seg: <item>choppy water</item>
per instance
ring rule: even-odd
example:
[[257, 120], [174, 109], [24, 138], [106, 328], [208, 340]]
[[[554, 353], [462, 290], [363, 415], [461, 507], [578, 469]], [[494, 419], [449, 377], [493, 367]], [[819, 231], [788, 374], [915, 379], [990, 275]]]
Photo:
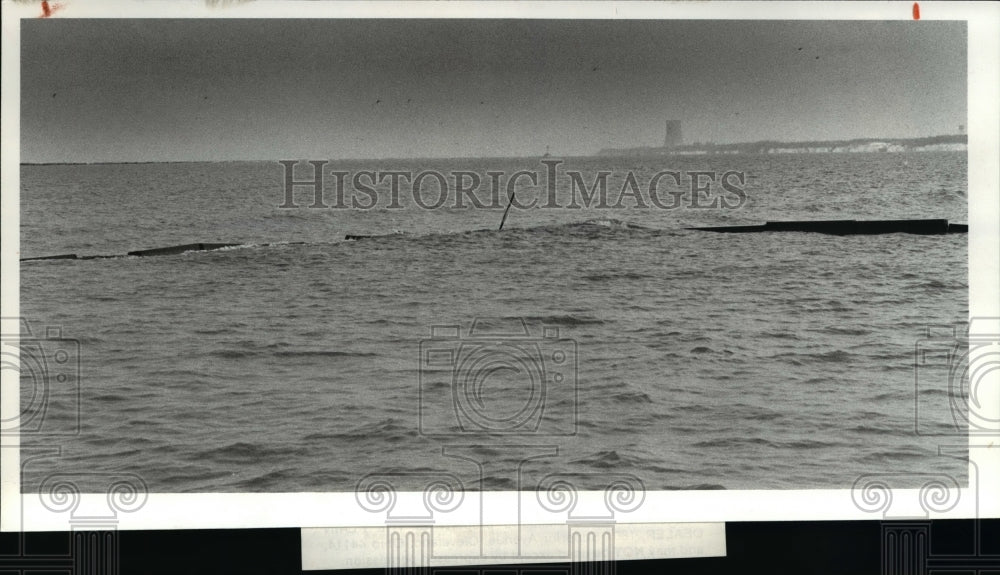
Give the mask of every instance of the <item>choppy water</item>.
[[[513, 210], [503, 233], [494, 232], [503, 208], [418, 210], [404, 195], [402, 210], [281, 210], [283, 168], [277, 163], [158, 164], [22, 167], [22, 257], [61, 253], [104, 254], [194, 242], [236, 242], [240, 248], [162, 257], [30, 262], [21, 264], [21, 313], [37, 332], [52, 324], [80, 343], [80, 433], [56, 440], [25, 437], [25, 446], [59, 444], [62, 455], [31, 460], [23, 467], [26, 492], [53, 470], [78, 474], [85, 489], [91, 472], [136, 472], [157, 492], [351, 490], [366, 473], [451, 470], [476, 488], [475, 468], [468, 461], [442, 456], [442, 445], [462, 446], [490, 467], [485, 488], [513, 489], [522, 452], [508, 445], [558, 445], [558, 454], [532, 460], [524, 477], [553, 472], [633, 472], [651, 489], [844, 488], [865, 473], [948, 473], [965, 480], [967, 462], [938, 455], [939, 438], [918, 436], [914, 425], [914, 346], [926, 325], [948, 325], [968, 317], [967, 235], [835, 237], [815, 234], [715, 234], [681, 229], [689, 225], [807, 219], [939, 217], [967, 221], [965, 153], [765, 156], [652, 160], [570, 159], [560, 169], [612, 170], [610, 190], [617, 191], [629, 169], [647, 176], [661, 169], [747, 172], [747, 203], [740, 209]], [[535, 159], [335, 163], [340, 169], [545, 170]], [[501, 431], [541, 397], [544, 407], [538, 426], [485, 436], [472, 432], [493, 420]], [[421, 363], [421, 351], [434, 349], [470, 360], [468, 371]], [[48, 427], [73, 429], [71, 415], [57, 404], [46, 414]], [[480, 398], [450, 395], [454, 380], [484, 383]], [[513, 342], [481, 334], [520, 328], [522, 318], [531, 336]], [[430, 338], [435, 325], [459, 325], [461, 338]], [[362, 241], [341, 241], [345, 233], [391, 233], [409, 234]], [[542, 398], [529, 373], [541, 364], [549, 383]], [[475, 338], [468, 331], [474, 318], [487, 318]], [[310, 204], [309, 190], [299, 190], [300, 204]], [[455, 413], [456, 401], [473, 410]]]

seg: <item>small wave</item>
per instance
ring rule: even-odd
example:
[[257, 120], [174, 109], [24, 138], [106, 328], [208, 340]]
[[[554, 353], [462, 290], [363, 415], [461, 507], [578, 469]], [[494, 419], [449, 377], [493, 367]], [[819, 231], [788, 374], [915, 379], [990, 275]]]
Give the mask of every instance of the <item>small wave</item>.
[[309, 434], [303, 438], [308, 441], [319, 441], [353, 439], [377, 439], [381, 441], [388, 440], [397, 440], [407, 437], [415, 437], [417, 434], [412, 425], [406, 424], [395, 418], [387, 418], [376, 422], [365, 424], [344, 432], [324, 432]]
[[378, 354], [370, 352], [353, 352], [330, 350], [297, 350], [293, 351], [277, 351], [272, 354], [277, 357], [332, 357], [376, 357]]
[[280, 350], [289, 344], [277, 343], [268, 345], [264, 348], [240, 349], [223, 349], [210, 351], [208, 355], [224, 359], [239, 359], [251, 357], [257, 357], [268, 354], [274, 357], [285, 358], [306, 358], [310, 357], [329, 358], [376, 357], [377, 353], [367, 352], [355, 352], [332, 350]]
[[115, 394], [106, 394], [104, 395], [98, 395], [88, 399], [93, 401], [113, 403], [122, 402], [131, 398], [121, 395]]
[[245, 243], [241, 244], [232, 246], [227, 246], [214, 249], [206, 250], [194, 250], [183, 253], [188, 254], [198, 252], [220, 252], [240, 250], [243, 249], [259, 247], [257, 243]]
[[232, 328], [209, 328], [195, 329], [191, 332], [196, 335], [217, 335], [226, 334], [230, 332]]
[[889, 451], [879, 451], [866, 455], [861, 459], [865, 462], [875, 462], [883, 464], [889, 462], [894, 462], [902, 460], [908, 460], [923, 459], [934, 456], [935, 452], [917, 447], [902, 447]]
[[818, 362], [821, 363], [843, 363], [848, 362], [856, 356], [841, 349], [822, 353], [783, 353], [772, 356], [771, 359], [776, 359], [785, 361], [794, 365], [800, 366], [807, 365]]
[[[836, 299], [831, 299], [823, 300], [815, 298], [798, 298], [796, 305], [803, 311], [808, 313], [827, 314], [830, 312], [841, 312], [852, 311], [848, 304]], [[837, 274], [830, 273], [830, 278]]]
[[719, 490], [726, 490], [726, 487], [719, 484], [705, 483], [703, 484], [697, 484], [686, 486], [680, 486], [666, 485], [661, 487], [661, 490], [668, 491], [696, 491]]
[[211, 356], [226, 359], [239, 359], [257, 355], [259, 354], [250, 350], [231, 350], [226, 349], [222, 350], [214, 350], [208, 353]]
[[825, 441], [805, 439], [786, 441], [775, 441], [759, 438], [727, 437], [729, 438], [720, 438], [694, 443], [692, 447], [703, 448], [735, 448], [751, 446], [759, 446], [774, 449], [789, 449], [804, 450], [826, 448], [839, 445], [838, 443]]
[[532, 234], [568, 235], [589, 238], [607, 237], [608, 234], [657, 231], [655, 229], [640, 225], [609, 218], [599, 218], [579, 222], [524, 228], [525, 232]]
[[872, 334], [871, 330], [862, 328], [855, 328], [836, 326], [830, 326], [815, 331], [823, 333], [838, 335], [860, 336]]
[[716, 439], [706, 440], [694, 443], [691, 447], [700, 448], [732, 448], [750, 446], [762, 446], [773, 447], [773, 444], [767, 440], [759, 438], [718, 438]]
[[899, 430], [887, 426], [881, 425], [862, 424], [849, 428], [848, 431], [864, 435], [877, 435], [881, 436], [890, 435], [900, 435]]
[[481, 482], [481, 489], [487, 491], [512, 491], [518, 489], [519, 484], [512, 479], [507, 477], [498, 477], [491, 474], [485, 476]]
[[850, 353], [842, 350], [836, 350], [820, 354], [812, 354], [812, 358], [818, 361], [823, 362], [838, 363], [847, 361], [854, 355]]
[[275, 486], [280, 486], [287, 485], [289, 481], [299, 479], [293, 471], [282, 469], [274, 470], [258, 476], [242, 480], [232, 484], [232, 488], [253, 491], [262, 491]]
[[765, 332], [761, 335], [767, 338], [776, 339], [798, 341], [802, 339], [797, 334], [790, 332]]
[[599, 226], [611, 229], [650, 229], [650, 228], [636, 224], [611, 218], [595, 218], [584, 222], [581, 224], [570, 224], [573, 225], [586, 225]]
[[278, 221], [292, 219], [296, 219], [303, 220], [312, 219], [314, 213], [322, 213], [317, 210], [308, 210], [296, 209], [292, 210], [286, 209], [281, 209], [268, 212], [260, 216], [260, 219], [265, 220], [276, 220]]
[[918, 287], [926, 289], [940, 289], [949, 287], [951, 286], [947, 283], [939, 280], [933, 279], [920, 284]]
[[[211, 482], [216, 485], [220, 480], [230, 479], [234, 474], [229, 471], [220, 471], [206, 470], [203, 466], [187, 465], [176, 466], [172, 473], [165, 475], [162, 479], [163, 485], [189, 485], [194, 482]], [[198, 489], [190, 489], [193, 491], [201, 491]]]
[[776, 447], [781, 448], [804, 449], [818, 449], [832, 447], [840, 445], [840, 443], [827, 441], [811, 440], [805, 439], [807, 440], [798, 440], [786, 442], [774, 442]]
[[523, 319], [527, 322], [535, 322], [550, 325], [570, 326], [591, 325], [596, 325], [605, 324], [604, 320], [588, 316], [577, 316], [565, 314], [561, 315], [533, 316], [521, 317], [510, 316], [502, 319], [506, 320], [514, 320]]
[[783, 414], [775, 412], [764, 412], [745, 416], [742, 416], [747, 419], [753, 421], [771, 421], [785, 417]]
[[872, 399], [873, 402], [878, 402], [902, 399], [912, 399], [912, 397], [908, 391], [893, 391], [889, 392], [886, 392], [875, 395]]
[[622, 280], [634, 280], [647, 279], [653, 277], [649, 275], [632, 272], [612, 273], [606, 272], [604, 273], [600, 273], [585, 275], [582, 279], [593, 282], [598, 282]]
[[650, 404], [654, 402], [648, 394], [636, 391], [627, 391], [613, 394], [607, 397], [611, 401], [616, 403], [633, 404]]
[[967, 393], [961, 387], [950, 388], [946, 390], [938, 388], [924, 387], [917, 392], [921, 396], [937, 396], [963, 399], [967, 399]]
[[[141, 418], [135, 418], [126, 420], [125, 425], [129, 427], [137, 427], [158, 428], [162, 427], [163, 423], [154, 420], [146, 419], [147, 415], [140, 412]], [[161, 449], [168, 450], [176, 450], [175, 446], [165, 446]], [[138, 412], [141, 410], [122, 410], [123, 412], [130, 411]], [[130, 441], [136, 441], [139, 439], [130, 439]]]
[[621, 455], [615, 450], [603, 450], [587, 456], [583, 458], [571, 461], [572, 464], [579, 464], [598, 469], [610, 469], [635, 465], [638, 461], [630, 457]]
[[248, 462], [257, 463], [265, 460], [305, 454], [302, 450], [288, 447], [269, 447], [257, 444], [239, 441], [220, 448], [216, 448], [199, 452], [196, 457], [218, 462], [235, 463], [241, 463]]

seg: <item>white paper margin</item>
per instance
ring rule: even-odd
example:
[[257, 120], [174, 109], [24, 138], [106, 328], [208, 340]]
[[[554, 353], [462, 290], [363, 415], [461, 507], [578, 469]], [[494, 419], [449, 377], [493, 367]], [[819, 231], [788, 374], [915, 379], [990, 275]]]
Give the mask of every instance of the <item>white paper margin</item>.
[[394, 526], [359, 528], [329, 528], [303, 529], [301, 539], [303, 570], [442, 567], [463, 565], [565, 563], [571, 560], [610, 561], [712, 557], [720, 557], [726, 554], [725, 525], [720, 523], [627, 524], [607, 524], [519, 526], [515, 525], [446, 527], [434, 526]]

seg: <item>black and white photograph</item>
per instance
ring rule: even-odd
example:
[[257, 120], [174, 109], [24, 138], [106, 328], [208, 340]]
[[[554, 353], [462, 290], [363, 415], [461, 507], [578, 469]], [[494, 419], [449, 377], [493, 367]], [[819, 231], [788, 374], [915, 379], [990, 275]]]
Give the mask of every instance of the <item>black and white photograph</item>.
[[38, 494], [51, 510], [69, 493], [114, 493], [124, 513], [154, 494], [350, 494], [368, 512], [396, 493], [431, 492], [439, 513], [464, 493], [533, 492], [548, 510], [581, 492], [613, 492], [619, 522], [655, 493], [844, 491], [843, 507], [880, 512], [887, 489], [921, 490], [915, 508], [945, 513], [975, 480], [968, 438], [995, 430], [997, 335], [976, 340], [970, 288], [970, 236], [978, 232], [970, 204], [970, 143], [977, 119], [970, 112], [969, 22], [912, 16], [897, 20], [521, 18], [434, 17], [268, 18], [70, 17], [74, 6], [45, 3], [40, 17], [20, 19], [16, 188], [4, 187], [5, 265], [16, 270], [16, 302], [4, 302], [4, 377], [18, 380], [19, 494]]

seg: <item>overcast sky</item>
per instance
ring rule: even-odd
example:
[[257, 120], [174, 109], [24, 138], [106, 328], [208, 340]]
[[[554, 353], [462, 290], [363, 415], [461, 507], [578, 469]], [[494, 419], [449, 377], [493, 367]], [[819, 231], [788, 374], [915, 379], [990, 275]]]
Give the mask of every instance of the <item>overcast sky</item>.
[[541, 20], [102, 20], [41, 19], [22, 21], [22, 162], [509, 156], [542, 154], [548, 144], [556, 155], [584, 155], [609, 146], [660, 145], [665, 119], [682, 119], [685, 141], [741, 142], [767, 139], [796, 140], [923, 136], [954, 133], [966, 120], [966, 34], [964, 22], [571, 21]]

